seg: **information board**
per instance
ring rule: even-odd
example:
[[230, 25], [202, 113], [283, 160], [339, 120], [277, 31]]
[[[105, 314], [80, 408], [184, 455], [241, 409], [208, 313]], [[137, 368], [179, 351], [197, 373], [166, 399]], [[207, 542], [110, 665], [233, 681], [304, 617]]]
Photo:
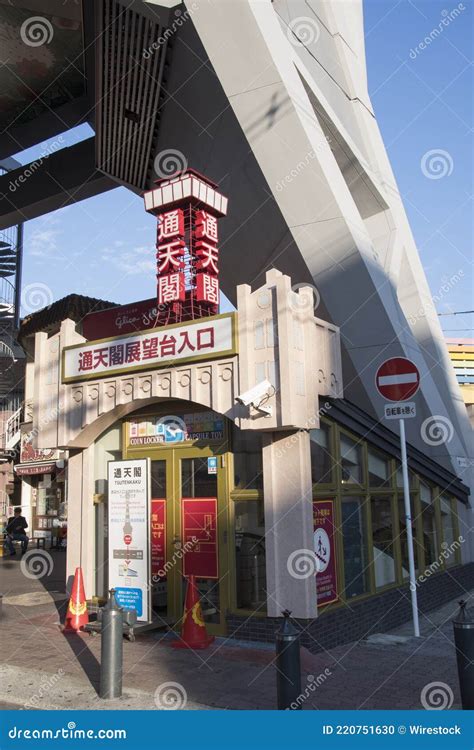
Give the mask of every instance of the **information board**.
[[108, 545], [109, 571], [109, 588], [115, 588], [117, 603], [126, 609], [136, 609], [137, 619], [142, 622], [149, 622], [151, 618], [150, 595], [150, 542], [149, 538], [150, 502], [150, 482], [149, 459], [112, 461], [108, 462], [108, 510], [109, 522]]

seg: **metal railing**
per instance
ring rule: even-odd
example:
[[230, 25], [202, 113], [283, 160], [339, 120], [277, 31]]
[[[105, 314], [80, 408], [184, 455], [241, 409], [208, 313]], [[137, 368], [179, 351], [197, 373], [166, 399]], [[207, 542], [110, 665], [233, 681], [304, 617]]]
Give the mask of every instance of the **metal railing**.
[[5, 423], [5, 432], [4, 430], [5, 437], [4, 448], [8, 451], [13, 450], [20, 440], [20, 428], [23, 405], [20, 405], [16, 411], [12, 413]]

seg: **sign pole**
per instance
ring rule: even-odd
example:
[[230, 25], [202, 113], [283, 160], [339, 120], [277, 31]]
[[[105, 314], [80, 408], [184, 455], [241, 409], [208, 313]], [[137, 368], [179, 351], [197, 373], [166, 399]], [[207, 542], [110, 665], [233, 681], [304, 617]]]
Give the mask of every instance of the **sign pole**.
[[415, 638], [420, 636], [416, 585], [415, 574], [414, 549], [413, 544], [412, 523], [410, 503], [410, 497], [408, 475], [404, 418], [399, 420], [400, 432], [401, 460], [402, 464], [403, 482], [404, 500], [406, 527], [410, 583], [411, 598], [414, 632]]

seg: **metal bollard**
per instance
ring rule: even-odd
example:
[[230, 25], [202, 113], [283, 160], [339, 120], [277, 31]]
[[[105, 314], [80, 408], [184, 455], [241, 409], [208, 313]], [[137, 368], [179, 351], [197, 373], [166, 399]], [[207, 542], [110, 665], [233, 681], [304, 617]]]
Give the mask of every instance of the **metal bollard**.
[[466, 607], [466, 602], [462, 600], [459, 602], [460, 608], [459, 612], [453, 621], [454, 637], [456, 650], [458, 673], [460, 688], [462, 707], [465, 710], [474, 710], [474, 620], [473, 615], [469, 616]]
[[123, 638], [123, 609], [118, 606], [115, 597], [115, 590], [111, 588], [109, 600], [102, 611], [101, 644], [101, 660], [99, 696], [104, 699], [109, 699], [121, 697], [122, 693]]
[[301, 702], [297, 700], [301, 695], [300, 641], [300, 636], [298, 631], [290, 621], [291, 611], [285, 610], [282, 614], [285, 619], [280, 629], [276, 634], [276, 656], [277, 678], [277, 710], [301, 710]]

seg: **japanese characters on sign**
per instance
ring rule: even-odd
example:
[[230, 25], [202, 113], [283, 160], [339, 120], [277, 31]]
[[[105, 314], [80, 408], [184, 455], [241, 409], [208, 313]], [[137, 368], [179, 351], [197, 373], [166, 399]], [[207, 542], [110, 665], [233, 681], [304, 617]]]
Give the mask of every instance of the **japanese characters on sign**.
[[317, 603], [319, 607], [338, 600], [336, 564], [334, 503], [332, 500], [315, 500], [313, 504], [313, 526], [314, 530], [313, 541], [316, 564]]
[[158, 306], [178, 301], [185, 301], [185, 285], [184, 262], [185, 250], [184, 227], [184, 214], [182, 209], [178, 208], [163, 213], [158, 216], [157, 268], [158, 276]]
[[189, 168], [171, 178], [158, 181], [158, 187], [144, 194], [146, 210], [157, 217], [157, 297], [158, 319], [167, 322], [177, 322], [217, 314], [219, 307], [219, 277], [218, 220], [227, 213], [227, 199], [216, 191], [216, 184]]
[[167, 580], [165, 568], [166, 560], [166, 499], [154, 498], [151, 502], [151, 564], [152, 576], [154, 579], [159, 578], [163, 581]]
[[384, 409], [384, 416], [386, 420], [394, 419], [411, 418], [416, 416], [416, 404], [413, 402], [402, 402], [400, 403], [395, 403], [385, 404]]
[[217, 218], [207, 211], [201, 210], [196, 211], [196, 227], [195, 231], [196, 241], [196, 255], [198, 259], [196, 266], [197, 271], [196, 276], [196, 301], [219, 306], [218, 255], [217, 243], [218, 241]]
[[62, 382], [107, 375], [119, 371], [134, 369], [150, 369], [168, 365], [172, 361], [200, 359], [226, 355], [235, 353], [233, 345], [235, 324], [233, 313], [212, 318], [207, 318], [183, 325], [168, 326], [148, 332], [143, 332], [114, 338], [107, 341], [98, 341], [64, 348]]
[[109, 529], [108, 534], [109, 588], [115, 588], [117, 603], [126, 609], [136, 609], [138, 620], [148, 622], [151, 616], [150, 603], [150, 589], [149, 585], [150, 573], [149, 525], [149, 499], [150, 495], [149, 480], [149, 459], [112, 461], [108, 462], [108, 509]]

